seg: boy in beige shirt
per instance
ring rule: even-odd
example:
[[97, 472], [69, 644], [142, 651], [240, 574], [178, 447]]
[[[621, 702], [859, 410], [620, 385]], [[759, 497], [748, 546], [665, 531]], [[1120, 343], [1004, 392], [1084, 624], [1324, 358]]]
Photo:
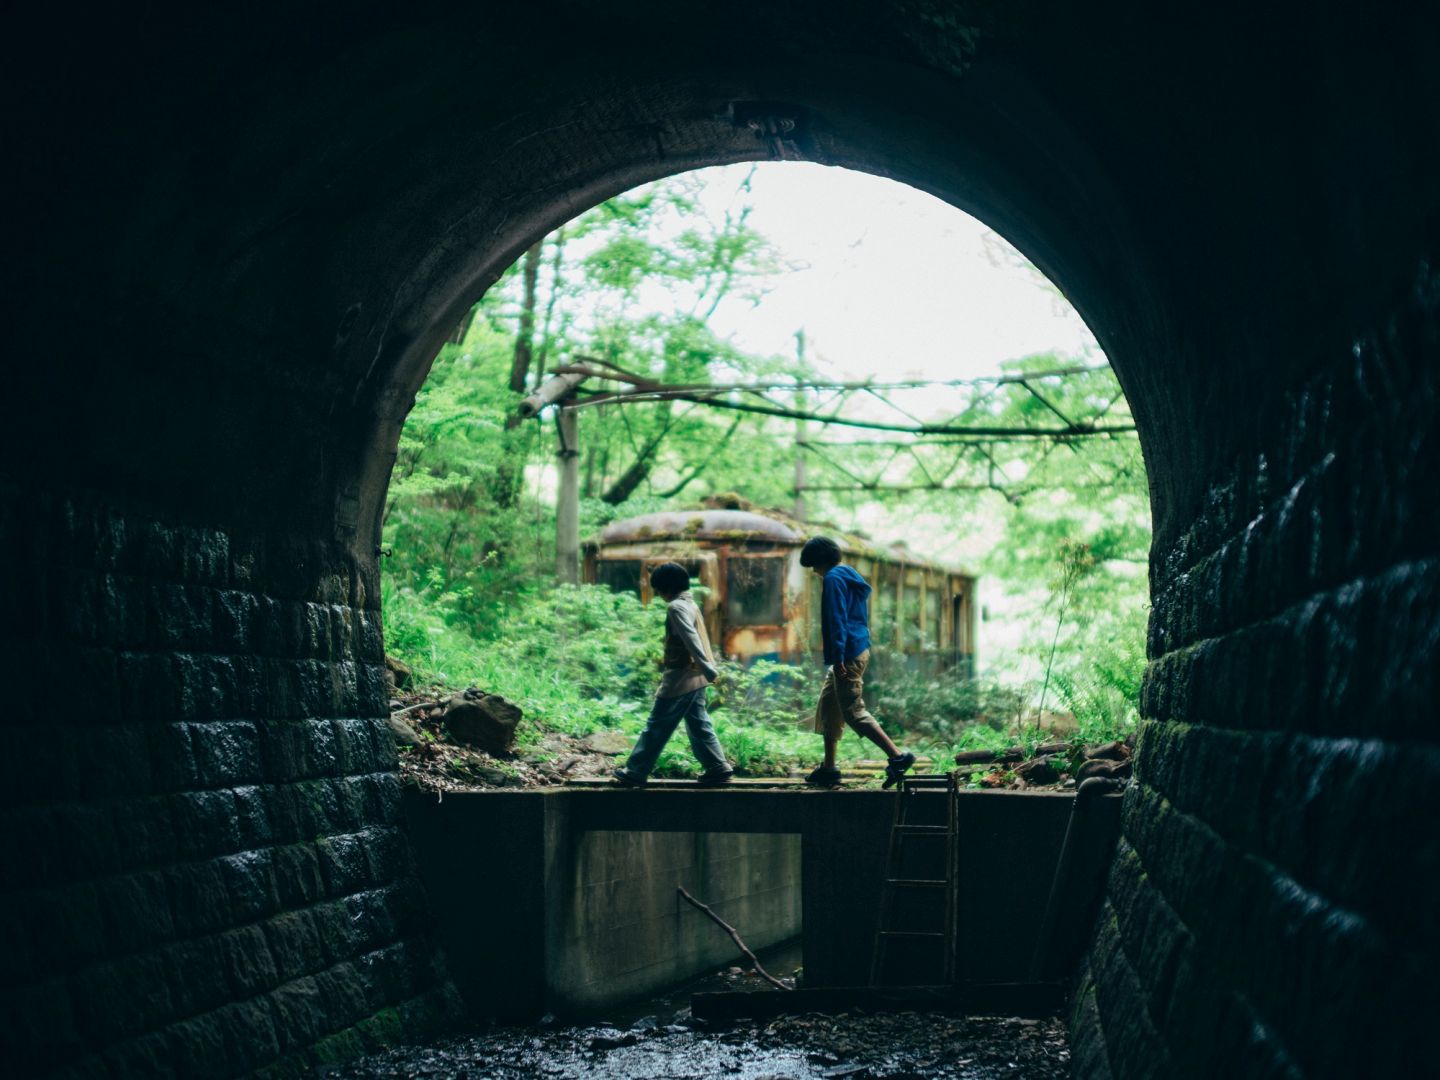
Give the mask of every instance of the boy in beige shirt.
[[711, 787], [729, 782], [733, 774], [718, 743], [705, 703], [706, 688], [718, 675], [701, 613], [690, 592], [689, 572], [673, 561], [655, 568], [650, 579], [653, 591], [667, 602], [667, 613], [662, 677], [647, 724], [625, 765], [614, 772], [614, 781], [622, 786], [643, 787], [658, 757], [682, 718], [685, 722], [692, 751], [703, 769], [699, 784]]

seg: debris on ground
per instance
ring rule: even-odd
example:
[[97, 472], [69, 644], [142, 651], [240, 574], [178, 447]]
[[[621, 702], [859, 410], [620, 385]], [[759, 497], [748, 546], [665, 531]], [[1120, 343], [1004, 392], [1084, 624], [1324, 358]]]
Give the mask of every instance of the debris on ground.
[[[434, 793], [554, 786], [568, 783], [609, 781], [618, 760], [630, 751], [634, 737], [613, 729], [574, 736], [525, 724], [521, 709], [503, 697], [472, 687], [457, 694], [452, 688], [412, 686], [406, 690], [393, 689], [388, 723], [396, 743], [402, 779], [409, 785]], [[1087, 746], [1078, 741], [1041, 743], [1030, 755], [1019, 746], [997, 751], [965, 751], [954, 756], [960, 781], [973, 787], [1019, 791], [1065, 791], [1091, 776], [1126, 778], [1131, 772], [1132, 739]], [[843, 762], [844, 781], [853, 788], [879, 782], [886, 762], [862, 760]], [[812, 763], [793, 762], [765, 769], [764, 777], [799, 783]], [[915, 765], [915, 773], [936, 772], [944, 766], [922, 755]], [[737, 776], [762, 775], [737, 769]]]
[[1113, 779], [1124, 779], [1132, 776], [1133, 734], [1126, 739], [1088, 745], [1076, 740], [1068, 742], [1056, 741], [1039, 744], [1029, 756], [1020, 745], [999, 750], [965, 751], [955, 754], [957, 773], [962, 782], [986, 789], [1028, 790], [1037, 789], [1072, 789], [1088, 778], [1095, 776]]
[[584, 1027], [495, 1027], [426, 1046], [398, 1048], [321, 1073], [335, 1080], [386, 1080], [403, 1077], [483, 1077], [505, 1080], [542, 1076], [557, 1078], [708, 1078], [720, 1076], [759, 1078], [886, 1080], [923, 1077], [938, 1080], [1060, 1080], [1071, 1075], [1066, 1027], [1059, 1019], [969, 1018], [930, 1013], [867, 1014], [855, 1011], [831, 1015], [808, 1014], [717, 1026], [695, 1020], [683, 1009], [673, 1017], [645, 1017], [623, 1030], [608, 1022]]
[[521, 709], [501, 697], [473, 687], [459, 694], [446, 690], [431, 688], [414, 690], [392, 697], [389, 725], [395, 737], [402, 780], [422, 790], [437, 793], [560, 785], [573, 778], [606, 778], [614, 766], [611, 755], [586, 748], [584, 739], [547, 731], [517, 749], [514, 738], [522, 718]]

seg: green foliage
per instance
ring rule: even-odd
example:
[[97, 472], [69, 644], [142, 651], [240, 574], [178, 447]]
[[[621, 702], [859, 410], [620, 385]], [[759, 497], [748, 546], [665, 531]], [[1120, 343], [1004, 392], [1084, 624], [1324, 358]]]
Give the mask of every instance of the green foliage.
[[[635, 597], [596, 586], [563, 586], [534, 590], [509, 607], [491, 636], [482, 642], [450, 624], [448, 609], [430, 604], [419, 594], [387, 583], [382, 598], [385, 607], [387, 650], [412, 666], [421, 682], [457, 687], [475, 685], [517, 703], [527, 715], [518, 735], [522, 745], [532, 745], [548, 730], [579, 736], [602, 730], [618, 730], [633, 737], [643, 728], [659, 677], [665, 606], [643, 606]], [[782, 772], [794, 762], [818, 760], [822, 741], [809, 729], [820, 678], [815, 670], [760, 662], [749, 668], [727, 661], [709, 695], [709, 707], [722, 746], [736, 766], [751, 774]], [[657, 763], [656, 775], [690, 775], [695, 768], [682, 732], [676, 734]], [[866, 752], [857, 739], [842, 742], [842, 753], [854, 759]]]
[[493, 633], [482, 640], [452, 625], [451, 611], [442, 596], [436, 604], [411, 591], [393, 590], [382, 597], [386, 605], [387, 648], [414, 667], [420, 680], [455, 686], [474, 685], [512, 700], [544, 728], [579, 735], [612, 728], [624, 729], [648, 704], [658, 669], [664, 617], [663, 605], [642, 606], [637, 598], [592, 585], [536, 588], [508, 603]]
[[549, 576], [554, 514], [507, 498], [505, 471], [517, 458], [522, 462], [543, 452], [537, 428], [504, 429], [503, 418], [514, 397], [504, 383], [512, 343], [486, 324], [473, 325], [464, 345], [447, 345], [437, 359], [403, 430], [384, 519], [385, 571], [392, 588], [408, 590], [448, 614], [449, 619], [478, 637], [501, 616], [506, 597], [524, 591], [537, 575]]
[[878, 677], [873, 681], [874, 711], [887, 729], [944, 743], [959, 743], [973, 727], [1002, 732], [1013, 727], [1026, 708], [1026, 696], [1017, 688], [986, 678], [966, 678], [952, 669], [928, 680], [897, 673], [888, 677]]
[[1053, 677], [1054, 688], [1060, 699], [1076, 718], [1080, 737], [1087, 742], [1099, 742], [1121, 737], [1130, 732], [1138, 719], [1139, 697], [1145, 662], [1142, 635], [1119, 635], [1104, 644], [1092, 644], [1086, 651], [1086, 663], [1056, 670]]
[[[383, 521], [387, 578], [476, 640], [491, 640], [511, 603], [553, 574], [554, 510], [542, 491], [554, 462], [555, 436], [547, 419], [516, 425], [511, 418], [520, 396], [509, 387], [518, 370], [527, 390], [541, 382], [549, 366], [579, 356], [600, 356], [633, 371], [674, 382], [737, 378], [796, 369], [793, 361], [750, 356], [714, 335], [705, 321], [722, 302], [754, 302], [781, 263], [767, 242], [746, 223], [746, 209], [713, 224], [696, 214], [697, 179], [682, 176], [609, 200], [548, 237], [539, 250], [533, 290], [516, 264], [475, 308], [460, 339], [442, 348], [405, 424]], [[775, 460], [780, 452], [764, 421], [743, 425], [707, 410], [677, 410], [665, 403], [648, 409], [589, 409], [580, 414], [584, 530], [589, 531], [614, 518], [661, 508], [669, 498], [744, 487], [752, 499], [781, 501], [788, 485], [784, 470], [755, 470], [756, 460]], [[633, 314], [641, 290], [659, 290], [671, 298], [666, 314]]]
[[[386, 646], [426, 678], [453, 686], [472, 684], [516, 700], [529, 717], [522, 739], [544, 728], [579, 734], [608, 727], [637, 734], [653, 694], [663, 609], [603, 590], [552, 587], [554, 429], [547, 419], [515, 424], [513, 378], [529, 391], [560, 363], [590, 355], [667, 383], [743, 381], [810, 374], [805, 364], [791, 357], [749, 355], [710, 330], [709, 319], [722, 304], [757, 304], [785, 263], [739, 208], [712, 222], [699, 214], [700, 177], [682, 175], [608, 200], [561, 228], [502, 276], [438, 357], [405, 425], [384, 515]], [[970, 489], [911, 497], [907, 512], [959, 531], [999, 519], [1000, 538], [976, 565], [988, 590], [1026, 629], [1018, 650], [997, 653], [980, 634], [989, 677], [921, 679], [876, 667], [875, 712], [887, 729], [939, 757], [953, 749], [1011, 744], [1042, 698], [1073, 712], [1082, 732], [1118, 732], [1134, 719], [1142, 668], [1149, 516], [1144, 464], [1133, 434], [1067, 441], [998, 441], [965, 456], [957, 473], [946, 473], [948, 448], [916, 451], [913, 474], [888, 479], [917, 485], [938, 474]], [[789, 502], [795, 426], [788, 421], [660, 402], [642, 407], [597, 406], [580, 412], [582, 532], [589, 535], [611, 520], [691, 502], [708, 493], [736, 490], [763, 506]], [[821, 673], [760, 663], [749, 669], [726, 663], [710, 705], [726, 753], [752, 773], [819, 757], [820, 739], [807, 729]], [[948, 420], [1004, 426], [1102, 414], [1107, 423], [1130, 419], [1113, 372], [1101, 371], [1003, 386]], [[871, 495], [814, 495], [811, 514], [843, 521]], [[661, 774], [692, 769], [682, 737], [660, 759]], [[1064, 366], [1070, 358], [1037, 355], [1012, 363], [1017, 372]], [[855, 449], [857, 471], [883, 468], [887, 449]], [[869, 745], [847, 737], [841, 754], [871, 755]]]

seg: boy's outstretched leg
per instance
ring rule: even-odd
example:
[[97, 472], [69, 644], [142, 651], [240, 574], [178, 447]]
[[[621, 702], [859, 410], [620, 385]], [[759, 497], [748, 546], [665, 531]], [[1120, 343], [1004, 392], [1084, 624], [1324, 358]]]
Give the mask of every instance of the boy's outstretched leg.
[[683, 714], [688, 695], [672, 698], [655, 698], [646, 728], [642, 732], [625, 765], [614, 772], [614, 780], [623, 786], [640, 787], [644, 785], [661, 752], [671, 736]]
[[914, 765], [916, 758], [913, 753], [901, 751], [883, 730], [873, 716], [855, 724], [855, 730], [878, 746], [887, 755], [887, 764], [882, 789], [889, 789], [899, 782], [906, 771]]
[[733, 775], [733, 770], [725, 757], [714, 730], [705, 702], [706, 690], [702, 687], [686, 697], [683, 714], [692, 751], [703, 770], [698, 782], [703, 786], [716, 786], [728, 783]]

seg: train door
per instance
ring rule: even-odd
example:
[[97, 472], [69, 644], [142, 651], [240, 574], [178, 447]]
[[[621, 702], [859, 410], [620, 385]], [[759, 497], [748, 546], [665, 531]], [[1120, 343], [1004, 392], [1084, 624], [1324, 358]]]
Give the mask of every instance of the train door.
[[973, 584], [961, 578], [952, 585], [955, 590], [952, 600], [951, 651], [953, 659], [963, 677], [974, 677], [973, 612], [970, 591]]
[[759, 659], [791, 661], [803, 657], [804, 645], [798, 625], [792, 626], [786, 618], [787, 569], [789, 562], [786, 553], [740, 553], [732, 550], [726, 558], [724, 614], [726, 653], [747, 663]]

